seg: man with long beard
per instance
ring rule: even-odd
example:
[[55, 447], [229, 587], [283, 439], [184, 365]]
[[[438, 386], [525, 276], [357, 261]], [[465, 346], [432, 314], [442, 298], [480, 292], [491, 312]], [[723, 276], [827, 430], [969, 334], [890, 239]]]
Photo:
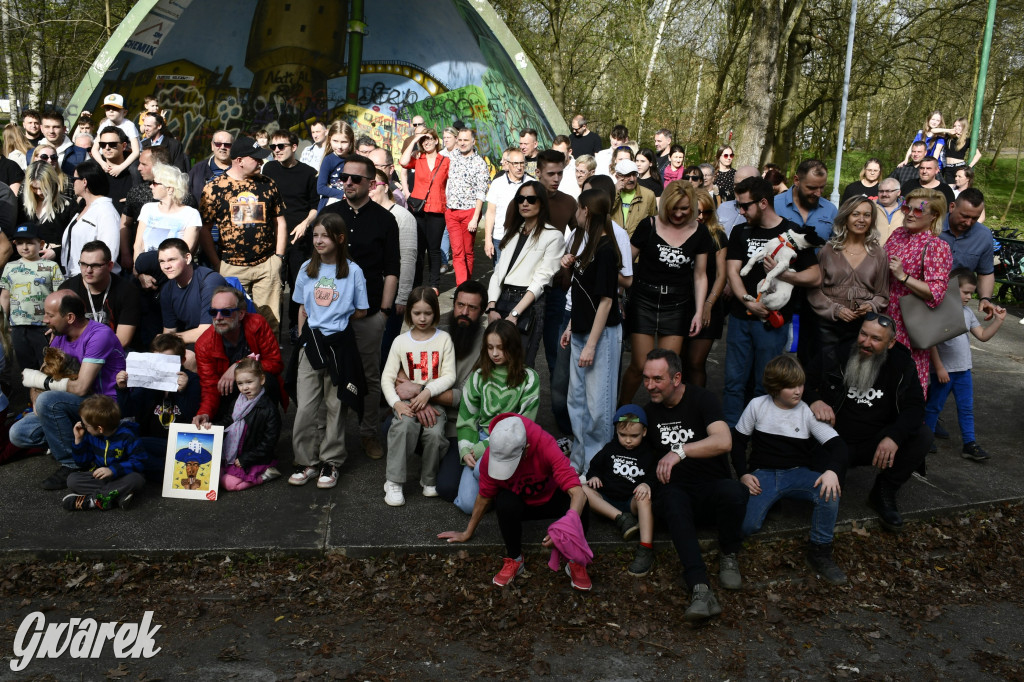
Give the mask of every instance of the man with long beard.
[[923, 462], [933, 437], [923, 422], [925, 401], [908, 348], [896, 342], [894, 324], [890, 317], [870, 312], [865, 318], [855, 343], [847, 349], [830, 348], [823, 351], [808, 367], [805, 398], [816, 418], [832, 425], [849, 447], [849, 467], [870, 465], [880, 469], [867, 502], [878, 514], [882, 527], [891, 532], [900, 532], [904, 525], [896, 503], [897, 491]]
[[[486, 300], [486, 290], [480, 282], [470, 279], [457, 286], [453, 309], [442, 328], [451, 335], [456, 355], [456, 382], [452, 388], [432, 398], [425, 408], [415, 414], [425, 427], [432, 426], [442, 408], [447, 414], [446, 436], [450, 445], [440, 464], [437, 481], [438, 495], [451, 503], [457, 495], [463, 467], [460, 460], [456, 430], [462, 388], [479, 358], [483, 340], [484, 327], [480, 322]], [[401, 371], [395, 384], [396, 392], [402, 400], [409, 400], [423, 388], [409, 380]]]

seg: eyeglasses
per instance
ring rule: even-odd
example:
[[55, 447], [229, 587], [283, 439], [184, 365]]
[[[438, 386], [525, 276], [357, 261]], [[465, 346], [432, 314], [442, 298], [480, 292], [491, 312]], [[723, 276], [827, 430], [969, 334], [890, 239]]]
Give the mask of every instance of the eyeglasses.
[[277, 143], [275, 144], [270, 144], [269, 147], [271, 150], [276, 151], [283, 150], [291, 145], [287, 143]]
[[232, 144], [231, 142], [219, 142], [213, 141], [212, 144], [215, 147], [221, 149], [230, 148]]
[[519, 204], [526, 203], [530, 205], [533, 205], [537, 203], [538, 199], [537, 195], [519, 195], [516, 199], [516, 203]]
[[101, 269], [107, 266], [108, 263], [87, 263], [79, 260], [78, 264], [81, 270], [85, 271], [86, 270], [90, 271], [95, 270]]
[[342, 183], [346, 183], [351, 181], [354, 184], [360, 184], [364, 179], [368, 180], [372, 180], [372, 178], [365, 176], [353, 174], [342, 173], [339, 174], [339, 178]]
[[751, 206], [760, 203], [757, 201], [741, 202], [737, 200], [736, 203], [736, 207], [740, 210], [745, 211]]
[[724, 153], [720, 156], [722, 156], [722, 158], [733, 158], [735, 154], [731, 153]]
[[874, 312], [870, 312], [865, 315], [865, 321], [871, 321], [876, 322], [880, 325], [887, 328], [894, 328], [894, 322], [889, 316]]
[[207, 310], [211, 318], [224, 317], [229, 317], [240, 309], [236, 307], [228, 308], [212, 308], [212, 307]]
[[41, 160], [48, 163], [57, 160], [58, 157], [55, 155], [39, 154], [35, 156], [36, 159]]
[[115, 148], [121, 145], [121, 141], [100, 141], [97, 145], [101, 148]]
[[512, 166], [525, 166], [525, 161], [519, 162], [511, 162], [511, 161], [507, 163]]
[[886, 194], [895, 193], [901, 191], [898, 189], [891, 189], [887, 190], [883, 189], [879, 189], [879, 194], [885, 193]]
[[703, 177], [696, 175], [687, 175], [682, 177], [685, 179], [691, 181], [697, 182], [701, 182], [703, 181]]
[[917, 218], [923, 217], [927, 203], [926, 201], [922, 201], [917, 207], [912, 207], [904, 201], [900, 206], [900, 210], [906, 215], [912, 215]]

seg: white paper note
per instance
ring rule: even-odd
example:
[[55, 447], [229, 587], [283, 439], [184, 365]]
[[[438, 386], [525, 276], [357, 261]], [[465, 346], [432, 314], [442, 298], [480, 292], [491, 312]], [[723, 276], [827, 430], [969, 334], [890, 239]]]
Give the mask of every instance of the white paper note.
[[126, 361], [126, 369], [128, 376], [128, 387], [138, 387], [168, 391], [177, 391], [177, 375], [181, 368], [180, 357], [158, 353], [143, 353], [133, 352], [128, 354]]

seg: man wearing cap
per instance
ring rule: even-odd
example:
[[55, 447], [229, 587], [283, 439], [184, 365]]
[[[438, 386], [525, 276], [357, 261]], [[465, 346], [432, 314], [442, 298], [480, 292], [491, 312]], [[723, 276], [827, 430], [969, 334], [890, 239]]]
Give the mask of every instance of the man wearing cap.
[[[260, 173], [262, 163], [271, 153], [249, 137], [241, 137], [232, 144], [230, 152], [232, 164], [225, 174], [207, 184], [203, 189], [199, 210], [204, 223], [199, 236], [204, 253], [211, 264], [224, 277], [237, 277], [276, 334], [279, 324], [282, 283], [281, 274], [288, 238], [284, 207], [276, 183]], [[219, 242], [213, 243], [213, 229], [219, 231]]]
[[749, 492], [743, 484], [732, 478], [728, 458], [732, 445], [731, 433], [714, 394], [699, 386], [682, 383], [682, 361], [673, 350], [655, 349], [648, 353], [642, 376], [652, 402], [645, 408], [648, 418], [647, 441], [658, 457], [657, 478], [663, 484], [655, 493], [654, 512], [668, 530], [684, 570], [683, 576], [691, 593], [691, 603], [684, 616], [688, 622], [699, 622], [720, 614], [721, 607], [713, 594], [697, 536], [695, 521], [704, 518], [714, 521], [718, 532], [720, 559], [719, 583], [725, 589], [740, 589], [742, 583], [737, 555], [742, 539], [742, 528]]
[[[70, 177], [73, 176], [75, 168], [89, 157], [89, 151], [73, 144], [72, 140], [66, 135], [66, 126], [62, 115], [54, 111], [44, 111], [41, 117], [41, 128], [43, 136], [42, 142], [51, 145], [57, 150], [58, 164], [63, 172]], [[30, 149], [26, 154], [27, 163], [32, 163], [34, 149]]]
[[209, 181], [222, 175], [231, 167], [231, 149], [234, 139], [233, 135], [228, 130], [218, 130], [213, 133], [211, 140], [212, 155], [196, 164], [189, 172], [189, 189], [198, 204], [205, 186]]
[[[92, 149], [92, 156], [110, 175], [116, 177], [131, 166], [138, 157], [141, 150], [139, 132], [134, 122], [126, 118], [127, 111], [124, 105], [123, 97], [118, 94], [110, 94], [105, 97], [102, 104], [106, 118], [97, 126], [97, 137]], [[128, 139], [132, 151], [118, 165], [113, 165], [101, 154], [100, 139], [104, 130], [111, 126], [119, 128]]]
[[[506, 547], [506, 555], [502, 569], [492, 580], [495, 585], [506, 586], [525, 570], [522, 552], [522, 522], [527, 520], [563, 518], [570, 508], [580, 517], [584, 531], [588, 524], [587, 498], [576, 473], [552, 436], [528, 418], [512, 413], [495, 416], [490, 425], [489, 447], [482, 458], [479, 470], [479, 493], [465, 531], [446, 531], [437, 536], [450, 542], [465, 542], [471, 538], [487, 510], [494, 504], [501, 534]], [[572, 561], [565, 566], [573, 587], [579, 590], [591, 590], [592, 583], [583, 565]], [[547, 535], [542, 543], [548, 548], [552, 544]]]
[[108, 125], [98, 136], [96, 144], [99, 145], [102, 161], [100, 165], [109, 175], [109, 189], [106, 196], [110, 198], [119, 214], [123, 214], [126, 206], [126, 199], [129, 192], [134, 186], [142, 184], [142, 179], [137, 168], [137, 164], [130, 164], [125, 171], [116, 171], [123, 166], [130, 141], [121, 128]]
[[624, 158], [615, 165], [615, 175], [617, 194], [612, 210], [611, 218], [623, 227], [631, 237], [641, 221], [658, 213], [657, 199], [652, 191], [638, 184], [638, 168], [635, 162]]

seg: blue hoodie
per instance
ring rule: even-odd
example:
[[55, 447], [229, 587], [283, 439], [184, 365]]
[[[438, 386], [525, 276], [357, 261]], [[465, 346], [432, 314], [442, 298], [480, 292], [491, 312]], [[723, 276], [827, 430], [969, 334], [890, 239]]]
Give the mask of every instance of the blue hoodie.
[[120, 478], [131, 472], [143, 473], [146, 454], [140, 443], [137, 424], [130, 422], [121, 422], [115, 432], [108, 437], [99, 437], [86, 433], [81, 442], [72, 446], [73, 459], [80, 469], [88, 471], [103, 467], [111, 468], [114, 478]]

